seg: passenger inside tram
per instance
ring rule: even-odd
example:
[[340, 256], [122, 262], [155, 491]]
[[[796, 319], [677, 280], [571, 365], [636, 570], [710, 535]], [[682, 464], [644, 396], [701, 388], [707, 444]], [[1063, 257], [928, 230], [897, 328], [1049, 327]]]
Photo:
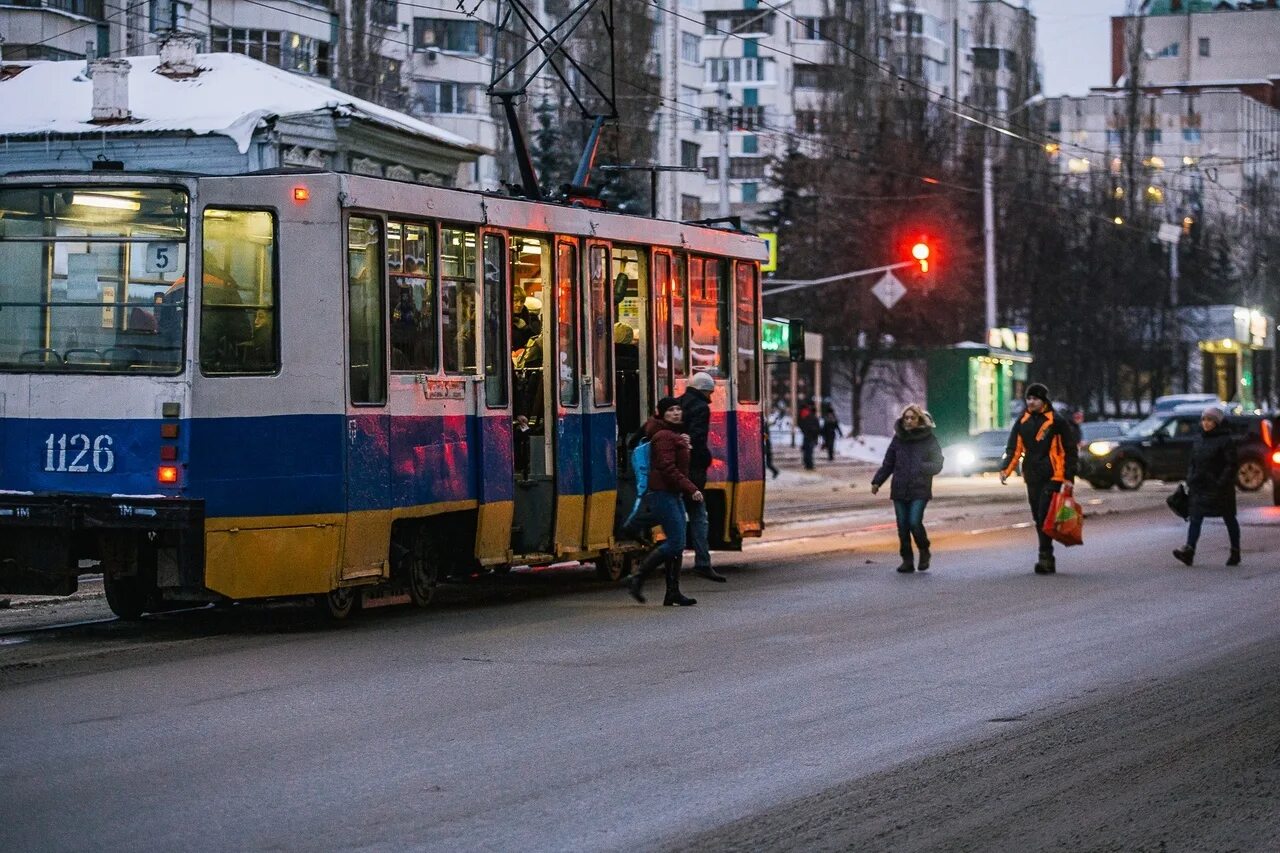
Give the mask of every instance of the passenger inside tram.
[[511, 245], [511, 264], [512, 270], [510, 334], [514, 381], [513, 406], [513, 434], [517, 478], [523, 481], [548, 474], [545, 441], [548, 417], [545, 387], [545, 350], [544, 285], [550, 276], [550, 247], [545, 241], [528, 238], [513, 238]]
[[[613, 258], [616, 271], [613, 283], [614, 307], [614, 359], [618, 437], [619, 445], [625, 447], [642, 426], [642, 361], [641, 354], [642, 326], [641, 257], [639, 251], [628, 249], [615, 249]], [[623, 459], [628, 455], [620, 452], [619, 458]]]

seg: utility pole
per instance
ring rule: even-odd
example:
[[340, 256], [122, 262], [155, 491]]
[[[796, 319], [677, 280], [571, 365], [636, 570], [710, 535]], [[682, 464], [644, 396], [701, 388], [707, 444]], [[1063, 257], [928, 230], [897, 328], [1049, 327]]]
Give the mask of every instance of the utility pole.
[[990, 132], [984, 130], [983, 177], [983, 199], [985, 266], [985, 317], [987, 330], [997, 327], [997, 294], [994, 209], [994, 182]]

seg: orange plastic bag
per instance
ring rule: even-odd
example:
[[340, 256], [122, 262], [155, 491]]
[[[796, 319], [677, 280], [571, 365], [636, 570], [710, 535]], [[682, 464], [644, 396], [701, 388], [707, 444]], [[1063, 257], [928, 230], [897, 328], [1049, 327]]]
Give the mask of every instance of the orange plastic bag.
[[1054, 540], [1066, 546], [1083, 545], [1083, 511], [1078, 502], [1074, 499], [1072, 485], [1064, 483], [1060, 491], [1054, 493], [1043, 526], [1043, 532]]

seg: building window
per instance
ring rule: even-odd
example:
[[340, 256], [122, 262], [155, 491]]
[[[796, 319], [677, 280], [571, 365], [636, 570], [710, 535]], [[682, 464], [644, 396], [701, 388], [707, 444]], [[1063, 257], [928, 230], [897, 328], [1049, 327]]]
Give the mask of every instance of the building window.
[[795, 69], [795, 89], [832, 89], [836, 80], [836, 67], [826, 65], [808, 65], [796, 64]]
[[[766, 177], [767, 159], [762, 157], [730, 157], [729, 178], [733, 180], [758, 180]], [[719, 180], [719, 161], [717, 157], [703, 157], [702, 165], [707, 174], [708, 179]]]
[[210, 31], [211, 51], [216, 52], [230, 52], [243, 54], [283, 69], [313, 76], [326, 77], [330, 76], [330, 43], [289, 32], [219, 27], [212, 27]]
[[370, 9], [371, 20], [376, 25], [387, 27], [396, 27], [398, 20], [398, 0], [373, 0]]
[[763, 12], [758, 9], [708, 11], [705, 16], [705, 34], [714, 36], [718, 35], [750, 33], [772, 34], [774, 30], [774, 12]]
[[758, 137], [755, 135], [748, 135], [743, 137], [742, 142], [742, 150], [744, 154], [754, 154], [758, 153]]
[[423, 51], [431, 49], [477, 55], [486, 52], [489, 40], [489, 25], [477, 21], [453, 19], [414, 18], [414, 50]]
[[694, 64], [699, 64], [701, 61], [700, 51], [701, 39], [698, 35], [686, 32], [681, 32], [681, 57], [683, 61]]
[[701, 204], [701, 198], [696, 195], [681, 194], [681, 219], [687, 221], [700, 219], [702, 215]]
[[1144, 130], [1144, 139], [1147, 144], [1154, 144], [1162, 141], [1162, 132], [1160, 128], [1148, 128]]
[[443, 81], [416, 81], [417, 99], [415, 106], [421, 112], [431, 114], [467, 114], [476, 112], [480, 86]]
[[697, 143], [688, 141], [681, 141], [681, 165], [685, 167], [696, 167], [698, 162], [700, 147]]
[[724, 83], [771, 82], [774, 78], [774, 60], [755, 57], [742, 57], [744, 58], [711, 59], [706, 62], [706, 83]]
[[1198, 39], [1198, 51], [1200, 57], [1211, 57], [1210, 42], [1210, 38], [1206, 37], [1202, 37]]
[[745, 203], [755, 203], [758, 199], [758, 184], [755, 182], [747, 182], [742, 185], [742, 201]]

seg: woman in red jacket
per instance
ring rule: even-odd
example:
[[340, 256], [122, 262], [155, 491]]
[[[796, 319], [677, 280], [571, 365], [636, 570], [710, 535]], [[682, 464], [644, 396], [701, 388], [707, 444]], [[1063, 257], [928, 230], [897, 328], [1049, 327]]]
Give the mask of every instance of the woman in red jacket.
[[666, 593], [663, 604], [667, 606], [688, 606], [696, 604], [696, 600], [682, 595], [678, 585], [681, 559], [685, 543], [686, 515], [682, 499], [684, 495], [697, 502], [703, 500], [703, 494], [688, 477], [690, 458], [690, 439], [680, 430], [683, 414], [677, 399], [665, 396], [658, 402], [657, 413], [645, 424], [644, 431], [651, 444], [648, 488], [644, 498], [648, 512], [656, 518], [665, 538], [642, 562], [637, 571], [627, 578], [629, 592], [640, 603], [646, 602], [642, 592], [645, 577], [659, 565], [666, 565]]

